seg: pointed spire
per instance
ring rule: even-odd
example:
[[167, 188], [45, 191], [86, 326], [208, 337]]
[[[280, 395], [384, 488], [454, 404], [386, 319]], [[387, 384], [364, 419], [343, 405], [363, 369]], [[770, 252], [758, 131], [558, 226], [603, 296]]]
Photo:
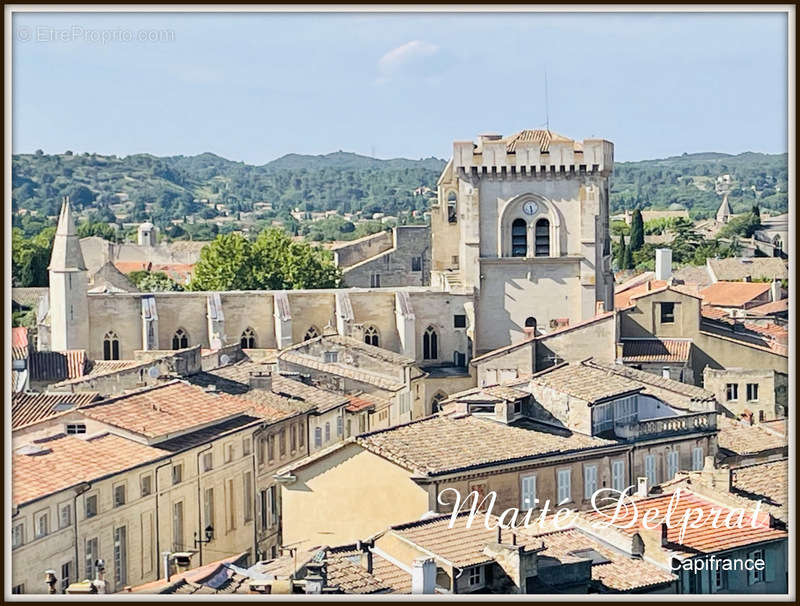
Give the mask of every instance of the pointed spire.
[[723, 199], [721, 204], [716, 214], [716, 221], [724, 223], [728, 222], [732, 214], [732, 208], [728, 200], [728, 192], [723, 193]]
[[54, 240], [50, 264], [48, 268], [51, 271], [75, 271], [86, 270], [85, 264], [76, 230], [75, 224], [68, 197], [65, 196], [59, 217], [57, 229]]

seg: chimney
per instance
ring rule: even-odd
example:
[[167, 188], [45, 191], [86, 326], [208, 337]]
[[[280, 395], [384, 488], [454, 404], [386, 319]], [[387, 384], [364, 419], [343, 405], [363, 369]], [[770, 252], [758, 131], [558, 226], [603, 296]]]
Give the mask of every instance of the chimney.
[[412, 563], [412, 594], [433, 594], [435, 589], [436, 573], [436, 566], [433, 558], [416, 558]]
[[648, 483], [647, 477], [637, 477], [637, 490], [636, 495], [643, 498], [648, 496], [648, 488], [647, 481]]
[[326, 570], [324, 565], [318, 562], [311, 561], [306, 566], [307, 573], [305, 579], [305, 593], [310, 594], [317, 595], [321, 594], [326, 583]]
[[57, 592], [56, 586], [57, 580], [55, 570], [45, 570], [45, 582], [47, 586], [47, 594], [56, 594]]
[[660, 526], [661, 534], [661, 545], [663, 546], [668, 544], [668, 527], [666, 523], [667, 522], [662, 522]]
[[655, 280], [668, 281], [672, 274], [672, 250], [669, 248], [660, 248], [655, 251]]
[[596, 301], [596, 304], [595, 315], [600, 315], [604, 313], [605, 313], [605, 305], [604, 301]]
[[272, 392], [272, 372], [257, 372], [255, 373], [251, 373], [249, 377], [249, 384], [252, 389], [264, 389]]
[[770, 291], [771, 297], [771, 301], [774, 302], [781, 300], [781, 283], [780, 279], [775, 278], [772, 282]]

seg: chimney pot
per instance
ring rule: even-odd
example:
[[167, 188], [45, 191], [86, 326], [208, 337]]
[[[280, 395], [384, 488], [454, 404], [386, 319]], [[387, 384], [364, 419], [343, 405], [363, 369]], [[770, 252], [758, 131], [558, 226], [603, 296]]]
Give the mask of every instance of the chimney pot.
[[637, 480], [637, 493], [636, 493], [638, 497], [647, 497], [648, 493], [648, 482], [647, 477], [638, 477]]

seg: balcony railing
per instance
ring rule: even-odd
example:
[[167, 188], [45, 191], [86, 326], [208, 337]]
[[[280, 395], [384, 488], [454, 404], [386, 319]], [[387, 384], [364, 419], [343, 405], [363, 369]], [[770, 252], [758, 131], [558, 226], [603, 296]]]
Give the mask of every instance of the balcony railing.
[[614, 424], [614, 434], [621, 439], [633, 440], [663, 435], [668, 435], [701, 431], [712, 431], [716, 429], [716, 421], [717, 413], [713, 411], [709, 411], [670, 417], [664, 417], [644, 420], [628, 424]]

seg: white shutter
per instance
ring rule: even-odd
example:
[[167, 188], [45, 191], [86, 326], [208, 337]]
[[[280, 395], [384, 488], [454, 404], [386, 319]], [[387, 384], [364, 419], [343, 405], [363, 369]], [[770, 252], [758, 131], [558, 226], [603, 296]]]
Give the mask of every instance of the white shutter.
[[521, 503], [521, 508], [527, 510], [535, 507], [536, 489], [536, 475], [529, 475], [527, 476], [523, 476], [521, 480], [521, 490], [522, 494]]
[[647, 476], [649, 485], [652, 486], [657, 483], [656, 479], [655, 464], [655, 455], [647, 455], [645, 458], [645, 475]]
[[698, 471], [702, 469], [703, 465], [703, 451], [702, 447], [694, 447], [692, 453], [692, 464], [693, 470]]
[[625, 489], [624, 482], [624, 462], [620, 460], [612, 462], [612, 487], [616, 490], [621, 492]]
[[597, 467], [594, 465], [584, 466], [584, 499], [590, 499], [592, 495], [596, 490], [597, 486]]
[[571, 470], [569, 469], [558, 470], [558, 502], [559, 506], [563, 502], [571, 502]]

